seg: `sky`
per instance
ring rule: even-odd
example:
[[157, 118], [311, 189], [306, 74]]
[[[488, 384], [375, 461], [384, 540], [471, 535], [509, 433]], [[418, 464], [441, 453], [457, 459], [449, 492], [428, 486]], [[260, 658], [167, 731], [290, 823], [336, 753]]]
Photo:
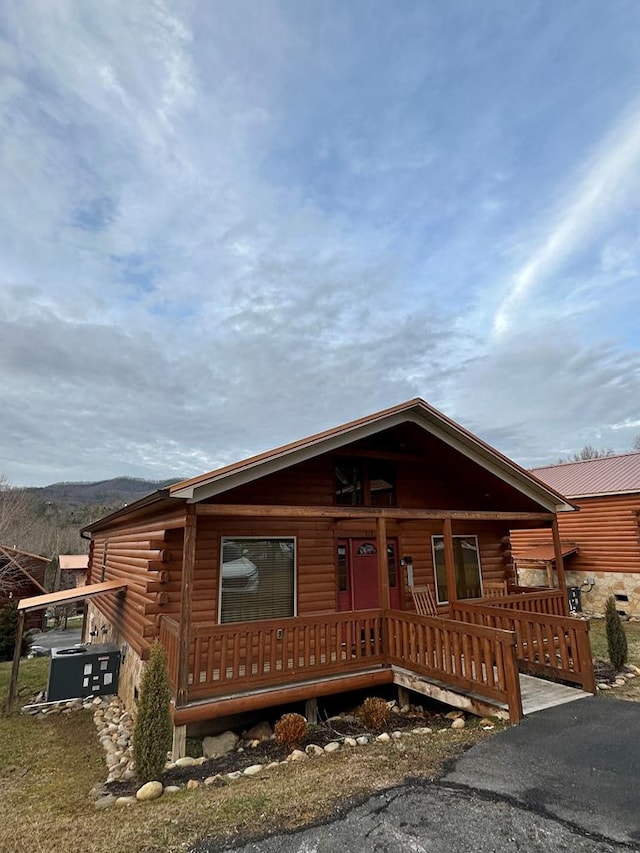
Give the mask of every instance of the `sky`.
[[640, 431], [640, 9], [638, 0], [583, 0], [579, 3], [447, 0], [100, 0], [5, 0], [0, 7], [0, 469], [16, 486], [103, 479], [122, 474], [158, 479], [193, 475], [420, 395], [525, 467], [553, 462], [587, 444], [627, 452]]

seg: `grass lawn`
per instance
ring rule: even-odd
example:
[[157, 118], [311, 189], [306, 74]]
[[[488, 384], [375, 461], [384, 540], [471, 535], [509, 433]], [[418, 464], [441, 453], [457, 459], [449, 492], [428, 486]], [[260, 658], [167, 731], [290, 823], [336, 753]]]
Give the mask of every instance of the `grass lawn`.
[[[0, 850], [6, 853], [63, 853], [80, 848], [86, 853], [177, 851], [205, 835], [226, 837], [268, 834], [281, 827], [292, 828], [335, 813], [345, 802], [397, 784], [407, 777], [433, 778], [439, 774], [444, 763], [472, 744], [489, 736], [470, 719], [467, 729], [445, 731], [427, 738], [416, 736], [383, 745], [372, 745], [281, 768], [259, 777], [241, 779], [219, 788], [202, 788], [122, 810], [97, 811], [87, 795], [92, 787], [106, 778], [105, 764], [90, 711], [42, 718], [0, 712]], [[22, 703], [47, 684], [48, 659], [40, 658], [21, 662], [19, 691]], [[0, 698], [3, 704], [7, 694], [11, 663], [0, 663]]]
[[[608, 654], [605, 627], [605, 619], [590, 619], [590, 638], [593, 657], [608, 661]], [[628, 647], [628, 663], [640, 666], [640, 622], [624, 622], [623, 625], [627, 639]], [[633, 701], [640, 701], [640, 676], [628, 681], [626, 686], [602, 692], [600, 695], [610, 698], [626, 699]]]

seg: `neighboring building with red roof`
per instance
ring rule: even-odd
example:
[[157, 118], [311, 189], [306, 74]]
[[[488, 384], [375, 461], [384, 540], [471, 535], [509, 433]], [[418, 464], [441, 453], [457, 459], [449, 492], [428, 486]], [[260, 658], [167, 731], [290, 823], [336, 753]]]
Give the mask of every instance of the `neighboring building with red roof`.
[[[601, 614], [608, 597], [614, 594], [620, 614], [640, 618], [640, 452], [618, 455], [533, 469], [531, 473], [545, 484], [564, 495], [580, 509], [578, 513], [561, 513], [557, 519], [566, 561], [568, 585], [582, 588], [582, 607], [588, 612]], [[521, 582], [546, 583], [548, 570], [553, 558], [551, 552], [542, 553], [551, 543], [548, 530], [512, 531], [513, 554]]]
[[88, 554], [59, 554], [59, 560], [58, 575], [55, 586], [55, 590], [73, 588], [85, 585], [88, 571]]

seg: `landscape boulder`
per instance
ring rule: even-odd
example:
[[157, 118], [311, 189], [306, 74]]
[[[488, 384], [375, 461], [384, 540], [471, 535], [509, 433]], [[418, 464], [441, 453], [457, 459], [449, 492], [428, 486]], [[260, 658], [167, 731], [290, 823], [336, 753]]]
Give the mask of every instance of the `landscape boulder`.
[[231, 731], [226, 731], [217, 736], [213, 736], [205, 737], [202, 744], [204, 757], [209, 758], [216, 758], [224, 756], [235, 749], [240, 737], [235, 733]]
[[141, 802], [146, 802], [154, 800], [160, 797], [163, 792], [163, 786], [161, 782], [157, 781], [150, 781], [141, 786], [136, 792], [136, 799]]

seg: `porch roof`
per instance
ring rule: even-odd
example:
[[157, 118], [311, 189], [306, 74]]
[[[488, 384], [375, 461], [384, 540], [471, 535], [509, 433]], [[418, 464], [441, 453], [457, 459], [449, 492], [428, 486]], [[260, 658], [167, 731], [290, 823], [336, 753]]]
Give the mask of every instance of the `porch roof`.
[[[555, 562], [555, 556], [553, 543], [543, 544], [534, 545], [521, 551], [519, 549], [516, 559], [517, 562], [527, 562], [546, 563]], [[561, 542], [562, 557], [564, 558], [577, 553], [579, 549], [577, 543]]]

